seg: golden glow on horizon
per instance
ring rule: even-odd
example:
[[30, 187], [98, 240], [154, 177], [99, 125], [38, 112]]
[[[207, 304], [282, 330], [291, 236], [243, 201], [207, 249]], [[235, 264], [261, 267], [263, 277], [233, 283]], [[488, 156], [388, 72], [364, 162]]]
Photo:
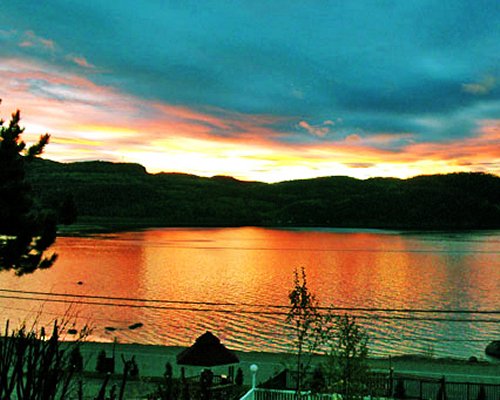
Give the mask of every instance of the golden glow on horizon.
[[[0, 91], [4, 99], [0, 112], [4, 119], [17, 108], [21, 108], [26, 142], [35, 141], [40, 134], [51, 133], [51, 143], [46, 149], [45, 157], [58, 161], [99, 160], [141, 163], [150, 172], [180, 172], [204, 176], [229, 175], [239, 179], [271, 182], [336, 175], [346, 175], [362, 179], [377, 176], [407, 178], [415, 175], [467, 171], [482, 171], [500, 174], [500, 120], [479, 120], [475, 135], [459, 141], [439, 142], [417, 142], [411, 132], [396, 134], [379, 133], [368, 135], [353, 132], [331, 140], [314, 141], [310, 143], [288, 143], [282, 140], [297, 132], [286, 133], [272, 129], [273, 124], [287, 122], [286, 118], [264, 115], [248, 115], [220, 110], [214, 115], [187, 108], [143, 100], [120, 92], [113, 88], [97, 85], [86, 78], [56, 69], [47, 65], [28, 63], [17, 60], [7, 60], [0, 68]], [[389, 150], [394, 143], [398, 150]], [[32, 88], [33, 81], [38, 83]]]

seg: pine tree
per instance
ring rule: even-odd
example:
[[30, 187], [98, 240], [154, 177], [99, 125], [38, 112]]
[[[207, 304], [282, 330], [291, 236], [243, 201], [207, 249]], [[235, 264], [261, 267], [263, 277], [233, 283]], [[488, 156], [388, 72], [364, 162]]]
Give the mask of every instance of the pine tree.
[[14, 112], [8, 125], [4, 126], [4, 121], [0, 119], [0, 271], [8, 271], [12, 270], [18, 275], [29, 273], [52, 266], [56, 259], [56, 253], [45, 258], [44, 253], [54, 242], [56, 237], [56, 228], [55, 217], [50, 213], [38, 208], [32, 193], [30, 186], [25, 178], [25, 163], [40, 155], [51, 137], [47, 134], [41, 136], [38, 143], [28, 148], [21, 138], [24, 128], [20, 128], [20, 110]]
[[71, 225], [76, 221], [77, 217], [77, 210], [75, 202], [72, 194], [67, 194], [61, 204], [59, 208], [58, 219], [61, 224], [67, 225]]

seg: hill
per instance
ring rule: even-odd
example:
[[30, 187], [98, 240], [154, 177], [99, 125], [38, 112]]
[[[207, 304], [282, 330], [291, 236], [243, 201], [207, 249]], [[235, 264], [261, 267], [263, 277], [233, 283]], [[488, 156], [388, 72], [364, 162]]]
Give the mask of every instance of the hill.
[[103, 220], [111, 223], [124, 221], [145, 226], [228, 226], [251, 225], [415, 229], [500, 229], [500, 178], [491, 174], [473, 173], [421, 176], [405, 180], [393, 178], [375, 178], [363, 180], [339, 176], [276, 183], [246, 182], [229, 177], [218, 176], [209, 178], [173, 173], [149, 174], [142, 165], [94, 161], [63, 164], [46, 160], [36, 160], [29, 165], [28, 176], [41, 204], [62, 215], [69, 204], [76, 206], [79, 221]]

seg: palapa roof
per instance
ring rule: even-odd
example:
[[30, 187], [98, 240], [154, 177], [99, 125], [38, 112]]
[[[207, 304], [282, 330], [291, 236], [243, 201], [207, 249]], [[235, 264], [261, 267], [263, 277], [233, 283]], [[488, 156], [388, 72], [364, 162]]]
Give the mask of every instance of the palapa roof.
[[208, 331], [197, 338], [194, 344], [177, 355], [177, 364], [184, 365], [210, 367], [221, 365], [223, 365], [239, 363], [239, 359], [235, 353], [225, 347], [215, 335]]

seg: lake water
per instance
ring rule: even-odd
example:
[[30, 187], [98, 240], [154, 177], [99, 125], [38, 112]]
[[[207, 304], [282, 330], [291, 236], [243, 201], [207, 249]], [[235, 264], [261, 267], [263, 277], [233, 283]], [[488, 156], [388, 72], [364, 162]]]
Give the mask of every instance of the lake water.
[[[70, 314], [79, 328], [85, 320], [93, 327], [92, 340], [130, 342], [169, 345], [190, 345], [196, 337], [208, 330], [214, 331], [229, 348], [243, 350], [290, 351], [289, 331], [285, 323], [284, 308], [288, 303], [288, 292], [292, 289], [294, 268], [306, 268], [309, 287], [322, 305], [354, 309], [347, 312], [358, 316], [358, 322], [366, 328], [370, 336], [369, 348], [372, 355], [411, 353], [468, 358], [471, 354], [484, 359], [484, 348], [492, 340], [500, 340], [500, 231], [448, 233], [404, 233], [400, 232], [320, 229], [270, 229], [245, 227], [217, 229], [159, 229], [82, 237], [60, 237], [54, 247], [60, 258], [52, 269], [21, 278], [5, 273], [0, 274], [0, 322], [9, 318], [14, 325], [24, 320], [31, 321], [36, 313], [42, 323], [66, 312], [71, 302]], [[141, 328], [129, 329], [133, 323], [143, 323]]]

